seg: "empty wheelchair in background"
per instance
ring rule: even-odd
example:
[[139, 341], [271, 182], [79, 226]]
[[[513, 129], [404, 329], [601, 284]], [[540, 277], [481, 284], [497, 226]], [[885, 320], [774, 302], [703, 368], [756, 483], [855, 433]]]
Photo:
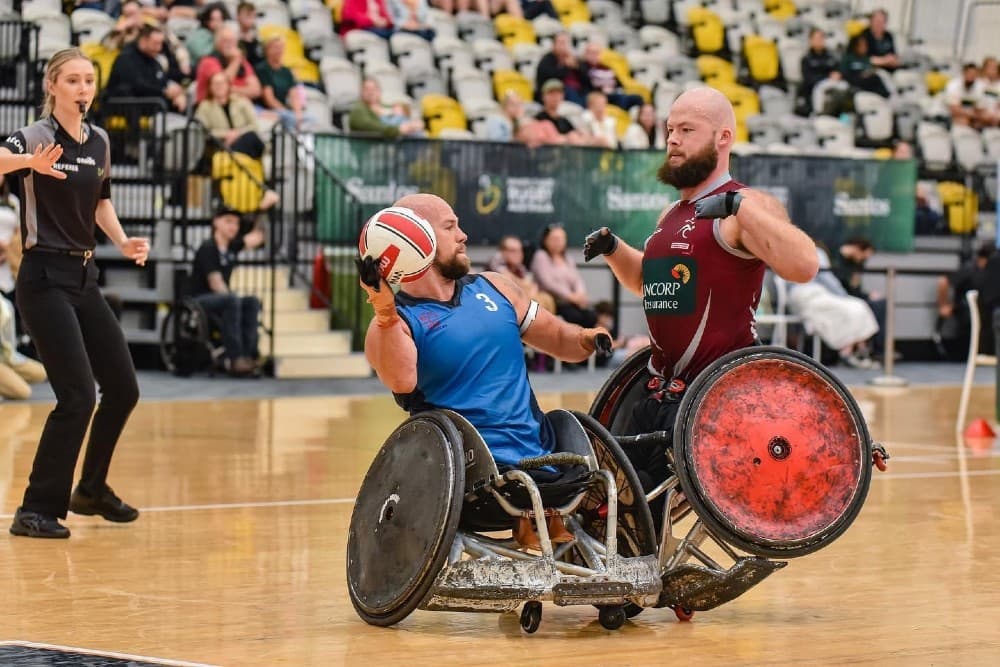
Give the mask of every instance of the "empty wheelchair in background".
[[[668, 438], [666, 433], [631, 435], [631, 410], [647, 393], [649, 348], [633, 355], [607, 380], [587, 414], [554, 410], [549, 416], [558, 433], [556, 452], [500, 473], [479, 433], [460, 415], [442, 409], [412, 415], [388, 437], [364, 479], [352, 516], [347, 549], [348, 593], [359, 615], [370, 624], [386, 626], [399, 622], [416, 609], [509, 612], [522, 605], [521, 626], [529, 634], [539, 627], [543, 600], [560, 605], [595, 605], [604, 628], [615, 629], [647, 607], [670, 607], [681, 621], [732, 600], [787, 564], [783, 559], [806, 555], [831, 543], [849, 527], [866, 499], [873, 463], [881, 467], [887, 457], [882, 447], [873, 445], [858, 407], [841, 383], [810, 358], [783, 348], [753, 347], [723, 356], [701, 373], [683, 395], [667, 457], [671, 473], [663, 483], [645, 493], [621, 445], [638, 448]], [[558, 479], [534, 473], [541, 466], [558, 466]], [[662, 516], [652, 517], [649, 503], [662, 496]]]
[[[666, 480], [645, 494], [647, 503], [664, 496], [658, 551], [658, 564], [664, 586], [655, 607], [670, 606], [681, 621], [736, 598], [793, 559], [820, 550], [845, 532], [858, 514], [866, 498], [873, 465], [884, 471], [888, 455], [882, 446], [872, 441], [859, 407], [841, 382], [810, 357], [782, 347], [756, 346], [732, 352], [709, 365], [683, 393], [667, 454], [670, 472]], [[649, 394], [649, 348], [633, 355], [605, 382], [589, 412], [625, 446], [642, 446], [670, 434], [617, 435], [632, 432], [632, 407]]]
[[175, 303], [161, 323], [160, 332], [160, 354], [162, 363], [167, 370], [177, 376], [186, 377], [199, 372], [208, 372], [214, 375], [215, 370], [222, 370], [224, 353], [218, 320], [207, 313], [203, 307], [193, 298], [185, 297]]

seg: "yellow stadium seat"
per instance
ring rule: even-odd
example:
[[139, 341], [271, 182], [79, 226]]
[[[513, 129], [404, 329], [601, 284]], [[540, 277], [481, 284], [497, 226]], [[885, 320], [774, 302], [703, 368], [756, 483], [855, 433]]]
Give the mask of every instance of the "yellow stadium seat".
[[119, 50], [108, 49], [98, 42], [90, 42], [79, 45], [84, 55], [92, 61], [97, 69], [97, 76], [98, 92], [102, 91], [109, 78], [112, 67], [119, 53]]
[[734, 142], [737, 143], [745, 143], [749, 142], [750, 138], [749, 132], [745, 121], [740, 120], [736, 123]]
[[862, 33], [868, 26], [868, 22], [860, 19], [850, 19], [845, 24], [845, 30], [848, 40]]
[[632, 79], [630, 66], [625, 56], [611, 49], [604, 49], [599, 58], [599, 63], [611, 69], [620, 82], [624, 82]]
[[284, 38], [285, 44], [285, 51], [282, 64], [286, 66], [291, 67], [288, 62], [297, 62], [305, 57], [305, 49], [300, 35], [296, 30], [282, 26], [270, 24], [266, 24], [259, 27], [259, 38], [261, 43], [265, 43], [271, 38], [276, 36]]
[[552, 4], [556, 11], [562, 23], [567, 26], [577, 23], [588, 23], [591, 19], [591, 15], [589, 9], [583, 0], [552, 0]]
[[696, 50], [703, 54], [713, 54], [723, 50], [725, 46], [725, 28], [722, 19], [714, 12], [703, 7], [694, 6], [688, 9], [688, 22], [691, 28]]
[[884, 160], [892, 159], [893, 155], [893, 150], [887, 147], [883, 147], [875, 150], [873, 156], [875, 159]]
[[774, 81], [780, 77], [780, 58], [777, 46], [773, 41], [758, 35], [748, 35], [744, 38], [743, 47], [743, 53], [750, 77], [755, 83], [762, 84]]
[[493, 79], [495, 96], [498, 101], [502, 101], [505, 95], [508, 91], [512, 91], [518, 94], [522, 100], [533, 100], [533, 87], [531, 82], [519, 72], [512, 70], [498, 70], [493, 73]]
[[646, 103], [652, 102], [652, 92], [648, 86], [632, 79], [623, 83], [622, 88], [626, 94], [633, 94], [641, 96]]
[[261, 161], [243, 154], [218, 151], [212, 157], [212, 177], [218, 184], [221, 198], [226, 205], [243, 213], [251, 213], [257, 210], [263, 194], [264, 173]]
[[325, 4], [332, 12], [334, 23], [337, 25], [341, 24], [342, 18], [343, 0], [325, 0]]
[[319, 83], [321, 79], [319, 68], [317, 64], [304, 57], [297, 60], [284, 63], [292, 72], [296, 80], [303, 83]]
[[944, 90], [950, 78], [947, 73], [939, 71], [928, 71], [925, 75], [925, 79], [927, 87], [928, 93], [931, 97]]
[[494, 20], [494, 24], [497, 35], [507, 48], [510, 49], [516, 44], [523, 43], [537, 43], [537, 37], [532, 23], [522, 18], [519, 18], [503, 13], [496, 16]]
[[447, 96], [435, 94], [427, 94], [421, 100], [421, 110], [427, 124], [429, 137], [437, 137], [442, 129], [448, 128], [453, 129], [469, 129], [465, 113], [458, 101]]
[[705, 82], [710, 84], [721, 83], [734, 83], [736, 80], [736, 73], [735, 68], [731, 62], [717, 56], [711, 55], [702, 55], [695, 59], [700, 75]]
[[764, 5], [765, 9], [771, 17], [782, 21], [793, 17], [797, 15], [797, 8], [794, 0], [765, 0]]
[[626, 131], [631, 123], [631, 118], [628, 112], [616, 106], [608, 104], [606, 112], [608, 116], [614, 118], [616, 125], [616, 133], [618, 138], [620, 139], [624, 137]]
[[977, 225], [978, 199], [974, 191], [957, 182], [945, 181], [938, 183], [938, 192], [946, 214], [950, 231], [954, 234], [967, 234], [973, 232]]
[[722, 92], [733, 105], [735, 115], [738, 123], [743, 123], [747, 117], [760, 113], [760, 103], [758, 95], [753, 89], [730, 82], [719, 82], [710, 84], [714, 88]]

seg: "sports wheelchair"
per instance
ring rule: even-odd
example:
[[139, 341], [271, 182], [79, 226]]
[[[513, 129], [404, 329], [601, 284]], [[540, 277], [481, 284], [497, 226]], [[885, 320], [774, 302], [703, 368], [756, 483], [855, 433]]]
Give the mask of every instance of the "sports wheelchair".
[[[614, 630], [647, 607], [671, 607], [680, 621], [732, 600], [787, 564], [785, 559], [806, 555], [831, 543], [851, 525], [866, 499], [873, 463], [884, 470], [886, 451], [872, 442], [859, 409], [843, 385], [812, 359], [784, 348], [758, 346], [726, 354], [701, 373], [683, 395], [666, 456], [670, 472], [665, 481], [645, 493], [622, 447], [644, 447], [670, 437], [666, 432], [630, 435], [631, 407], [647, 395], [649, 348], [636, 353], [614, 372], [597, 395], [588, 414], [558, 410], [547, 415], [557, 431], [557, 451], [500, 473], [479, 433], [461, 416], [445, 409], [419, 413], [409, 418], [388, 437], [364, 479], [352, 516], [347, 549], [348, 590], [355, 609], [365, 622], [386, 627], [402, 620], [416, 609], [506, 612], [522, 606], [521, 628], [530, 634], [540, 626], [543, 599], [559, 605], [595, 605], [601, 625]], [[656, 531], [649, 503], [662, 496], [663, 513]], [[554, 464], [561, 471], [555, 482], [531, 471]]]
[[167, 370], [177, 376], [184, 377], [206, 370], [214, 376], [215, 371], [223, 369], [224, 349], [221, 336], [221, 323], [218, 318], [211, 316], [194, 298], [186, 297], [176, 302], [161, 323], [160, 332], [160, 355], [162, 363]]

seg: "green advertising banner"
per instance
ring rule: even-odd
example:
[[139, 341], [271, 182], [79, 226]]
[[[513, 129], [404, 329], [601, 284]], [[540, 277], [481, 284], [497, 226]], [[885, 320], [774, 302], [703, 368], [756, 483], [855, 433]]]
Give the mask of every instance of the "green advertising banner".
[[[659, 183], [655, 177], [664, 155], [658, 151], [608, 151], [588, 148], [544, 147], [533, 150], [517, 145], [488, 142], [413, 140], [391, 142], [333, 135], [316, 137], [316, 156], [340, 182], [318, 182], [316, 203], [320, 238], [329, 243], [355, 243], [358, 223], [344, 214], [350, 200], [360, 202], [365, 217], [411, 192], [432, 192], [451, 202], [472, 244], [494, 245], [503, 234], [513, 234], [533, 242], [545, 225], [560, 221], [567, 229], [571, 245], [581, 245], [587, 232], [606, 225], [632, 245], [641, 246], [654, 228], [661, 211], [679, 198], [676, 190]], [[785, 203], [794, 222], [818, 240], [832, 247], [850, 236], [868, 236], [879, 250], [905, 252], [912, 248], [916, 162], [764, 155], [732, 156], [731, 172], [738, 181], [769, 191]]]

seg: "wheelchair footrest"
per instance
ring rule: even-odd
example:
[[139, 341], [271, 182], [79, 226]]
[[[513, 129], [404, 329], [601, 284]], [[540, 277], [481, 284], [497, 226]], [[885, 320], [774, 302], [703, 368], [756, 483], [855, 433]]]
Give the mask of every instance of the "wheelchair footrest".
[[720, 571], [689, 563], [681, 564], [662, 575], [662, 588], [657, 606], [682, 607], [692, 611], [702, 611], [712, 609], [741, 595], [777, 570], [786, 566], [787, 562], [770, 560], [758, 557], [741, 557], [728, 570]]
[[634, 594], [635, 590], [632, 584], [624, 581], [606, 580], [596, 580], [591, 578], [575, 581], [561, 582], [555, 585], [552, 591], [554, 603], [559, 606], [580, 605], [597, 605], [624, 604], [627, 597]]
[[445, 568], [438, 577], [427, 600], [421, 608], [432, 610], [489, 611], [503, 611], [515, 608], [523, 601], [541, 599], [557, 580], [558, 574], [552, 562], [541, 559], [531, 560], [510, 560], [494, 558], [484, 558], [457, 562]]

